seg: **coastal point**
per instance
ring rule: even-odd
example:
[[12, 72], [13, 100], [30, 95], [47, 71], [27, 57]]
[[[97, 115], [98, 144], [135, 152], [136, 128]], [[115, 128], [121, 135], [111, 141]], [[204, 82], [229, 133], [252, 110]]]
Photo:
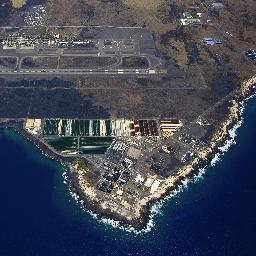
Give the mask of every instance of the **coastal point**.
[[41, 1], [37, 4], [29, 0], [8, 2], [0, 6], [6, 18], [0, 17], [0, 128], [14, 130], [39, 148], [43, 153], [61, 164], [65, 170], [64, 177], [69, 189], [83, 208], [101, 219], [113, 220], [121, 227], [139, 232], [146, 229], [151, 220], [153, 207], [178, 189], [182, 182], [195, 179], [200, 169], [208, 165], [223, 145], [230, 137], [230, 132], [242, 119], [242, 103], [256, 92], [256, 49], [255, 4], [244, 13], [245, 5], [230, 0], [214, 2], [210, 0], [202, 1], [87, 1]]

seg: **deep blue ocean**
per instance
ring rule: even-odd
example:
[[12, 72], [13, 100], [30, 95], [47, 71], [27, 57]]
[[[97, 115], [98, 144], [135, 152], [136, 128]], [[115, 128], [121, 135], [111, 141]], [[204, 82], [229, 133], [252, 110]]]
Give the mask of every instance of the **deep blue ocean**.
[[150, 232], [140, 235], [136, 235], [120, 230], [99, 222], [83, 211], [70, 195], [62, 177], [63, 170], [58, 164], [42, 155], [38, 149], [10, 130], [0, 131], [0, 252], [0, 256], [86, 256], [139, 255], [155, 256], [168, 255], [237, 256], [256, 255], [256, 110], [256, 98], [248, 102], [244, 116], [244, 122], [237, 132], [237, 144], [232, 146], [215, 167], [209, 167], [204, 177], [194, 184], [190, 184], [184, 191], [164, 204], [160, 213], [154, 219], [155, 225]]

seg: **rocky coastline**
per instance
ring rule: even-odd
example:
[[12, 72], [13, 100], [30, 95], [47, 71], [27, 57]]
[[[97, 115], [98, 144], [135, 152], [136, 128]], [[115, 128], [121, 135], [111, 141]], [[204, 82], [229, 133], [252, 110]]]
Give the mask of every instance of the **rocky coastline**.
[[242, 102], [251, 96], [256, 93], [256, 75], [248, 80], [244, 81], [241, 87], [230, 99], [230, 104], [228, 116], [224, 122], [220, 124], [218, 129], [217, 129], [210, 142], [210, 147], [198, 153], [198, 157], [195, 158], [191, 164], [182, 168], [177, 176], [167, 179], [165, 185], [161, 187], [161, 192], [157, 191], [157, 195], [144, 201], [138, 212], [139, 218], [135, 218], [131, 220], [126, 219], [109, 209], [103, 209], [92, 201], [91, 202], [90, 197], [86, 196], [79, 186], [77, 178], [73, 173], [71, 169], [67, 169], [67, 179], [71, 188], [72, 192], [79, 196], [79, 200], [82, 200], [84, 208], [96, 214], [98, 219], [107, 219], [116, 221], [118, 226], [137, 232], [147, 229], [148, 224], [152, 218], [151, 210], [154, 205], [169, 196], [171, 193], [179, 188], [183, 181], [193, 179], [199, 173], [200, 169], [209, 165], [216, 154], [221, 152], [220, 148], [224, 142], [230, 139], [229, 131], [242, 119], [241, 110], [240, 110]]
[[202, 168], [210, 164], [215, 155], [220, 152], [220, 148], [226, 140], [230, 139], [229, 131], [242, 119], [241, 112], [241, 103], [256, 92], [256, 76], [254, 76], [243, 82], [241, 87], [230, 100], [229, 112], [225, 121], [221, 124], [212, 137], [210, 143], [210, 147], [204, 149], [193, 159], [192, 163], [181, 168], [178, 175], [167, 178], [157, 192], [142, 201], [137, 211], [137, 217], [130, 219], [125, 218], [117, 213], [108, 209], [104, 209], [96, 203], [87, 195], [84, 192], [79, 185], [79, 182], [77, 177], [72, 170], [71, 162], [74, 160], [75, 156], [68, 157], [59, 155], [51, 149], [39, 139], [28, 133], [23, 127], [23, 120], [18, 120], [8, 119], [0, 120], [0, 128], [10, 128], [31, 142], [41, 150], [43, 154], [57, 161], [65, 167], [66, 171], [66, 179], [70, 188], [71, 192], [75, 193], [78, 197], [80, 202], [86, 209], [95, 214], [98, 219], [108, 219], [116, 221], [119, 226], [139, 232], [146, 229], [152, 217], [151, 210], [154, 205], [167, 197], [181, 185], [184, 180], [190, 180], [194, 178]]

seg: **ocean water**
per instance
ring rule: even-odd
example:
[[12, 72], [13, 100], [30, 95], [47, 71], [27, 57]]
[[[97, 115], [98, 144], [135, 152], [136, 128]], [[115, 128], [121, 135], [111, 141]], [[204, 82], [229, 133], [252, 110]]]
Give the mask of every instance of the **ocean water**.
[[99, 222], [83, 211], [70, 195], [67, 186], [63, 182], [63, 170], [58, 164], [42, 155], [38, 149], [10, 130], [0, 131], [0, 256], [110, 256], [115, 255], [136, 256], [186, 255], [219, 256], [248, 256], [255, 255], [256, 229], [256, 136], [255, 132], [256, 122], [256, 98], [248, 102], [244, 115], [244, 122], [242, 126], [237, 132], [237, 144], [232, 146], [216, 166], [207, 168], [205, 176], [194, 184], [188, 184], [184, 191], [166, 202], [154, 218], [154, 225], [151, 231], [138, 235], [121, 230]]

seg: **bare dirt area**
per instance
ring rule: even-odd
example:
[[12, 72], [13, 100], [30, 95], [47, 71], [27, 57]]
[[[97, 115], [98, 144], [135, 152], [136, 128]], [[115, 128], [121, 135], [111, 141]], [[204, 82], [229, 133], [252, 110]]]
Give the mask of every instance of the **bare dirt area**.
[[26, 57], [22, 59], [21, 66], [22, 69], [56, 69], [57, 67], [57, 57]]
[[0, 57], [0, 68], [3, 70], [9, 70], [15, 68], [15, 67], [17, 63], [17, 59], [13, 57]]
[[122, 67], [127, 68], [147, 68], [149, 67], [149, 63], [147, 59], [148, 58], [142, 57], [138, 57], [133, 56], [129, 57], [123, 57], [122, 60]]
[[[96, 104], [104, 106], [112, 116], [143, 116], [157, 116], [161, 115], [166, 116], [194, 118], [197, 114], [232, 91], [244, 77], [253, 73], [255, 68], [252, 63], [245, 58], [244, 51], [255, 46], [255, 18], [256, 8], [253, 0], [239, 1], [224, 0], [224, 8], [214, 10], [208, 8], [213, 2], [208, 0], [204, 2], [200, 1], [148, 0], [141, 1], [131, 0], [114, 1], [84, 0], [48, 0], [48, 25], [73, 25], [78, 27], [61, 29], [63, 38], [74, 38], [82, 33], [81, 25], [135, 26], [147, 26], [152, 31], [157, 50], [157, 55], [165, 59], [167, 74], [163, 75], [147, 77], [143, 76], [115, 78], [111, 77], [90, 79], [83, 76], [72, 78], [73, 86], [78, 91], [79, 97], [88, 97]], [[193, 12], [201, 12], [206, 15], [206, 19], [211, 20], [213, 25], [181, 26], [179, 20], [183, 12], [191, 10], [193, 6]], [[65, 68], [70, 66], [74, 68], [90, 67], [96, 65], [103, 65], [92, 59], [80, 57], [74, 58], [66, 57], [60, 59], [60, 68]], [[146, 63], [133, 57], [128, 57], [122, 62], [127, 67], [146, 67]], [[207, 46], [201, 41], [205, 37], [213, 37], [222, 40], [222, 45]], [[105, 62], [111, 65], [113, 60]]]
[[[49, 24], [78, 25], [84, 24], [93, 25], [130, 26], [141, 26], [145, 25], [149, 27], [153, 33], [156, 46], [161, 55], [166, 55], [171, 57], [181, 70], [188, 71], [193, 63], [209, 64], [217, 63], [214, 55], [217, 51], [225, 57], [228, 56], [228, 62], [236, 68], [239, 66], [238, 62], [243, 62], [245, 65], [244, 71], [248, 70], [248, 66], [243, 60], [243, 56], [241, 52], [255, 44], [255, 16], [256, 10], [252, 0], [242, 1], [225, 1], [222, 9], [208, 11], [208, 7], [213, 1], [206, 1], [203, 3], [200, 1], [189, 1], [159, 0], [155, 1], [149, 0], [140, 1], [134, 0], [110, 1], [99, 1], [95, 0], [83, 1], [74, 0], [72, 3], [58, 0], [52, 1], [50, 7]], [[179, 21], [183, 12], [187, 11], [191, 6], [198, 12], [204, 13], [216, 26], [195, 26], [181, 27]], [[223, 46], [219, 47], [206, 47], [202, 43], [202, 38], [210, 36], [219, 38], [224, 41]], [[227, 30], [234, 36], [232, 38], [228, 38]], [[59, 11], [64, 15], [58, 15]], [[59, 10], [57, 14], [54, 10]], [[64, 19], [68, 16], [70, 19]]]
[[82, 56], [76, 57], [66, 56], [62, 56], [60, 59], [60, 68], [66, 69], [71, 68], [85, 69], [92, 68], [102, 68], [111, 66], [117, 63], [117, 59], [114, 57], [100, 57]]

